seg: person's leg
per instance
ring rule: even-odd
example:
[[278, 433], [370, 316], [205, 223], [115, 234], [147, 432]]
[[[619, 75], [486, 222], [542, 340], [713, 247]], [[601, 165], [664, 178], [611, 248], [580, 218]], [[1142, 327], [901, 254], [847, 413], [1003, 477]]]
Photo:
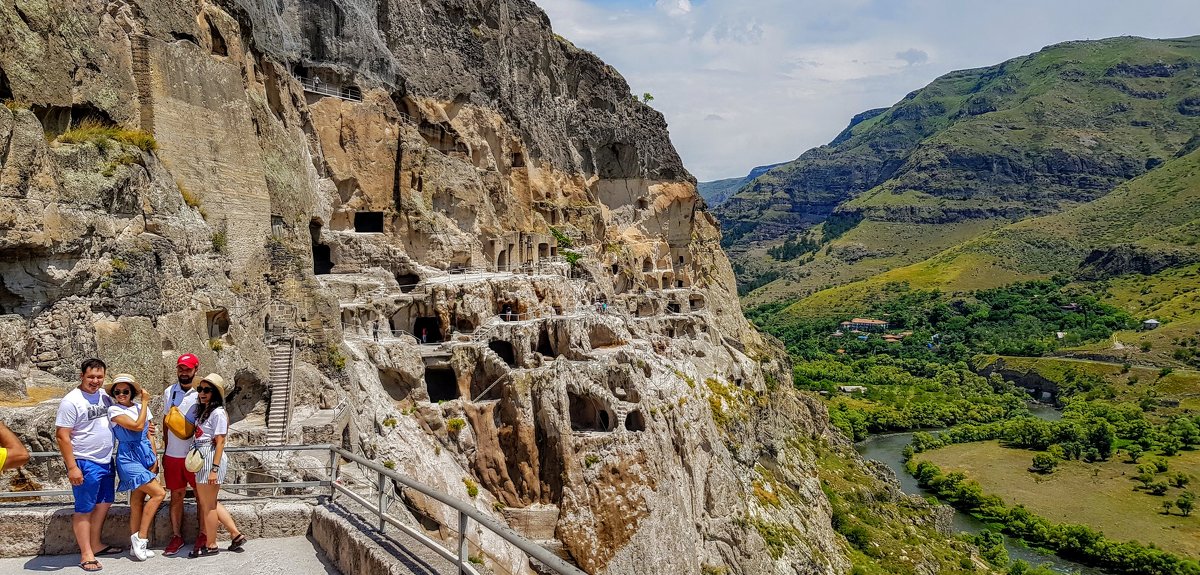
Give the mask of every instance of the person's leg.
[[98, 503], [90, 515], [88, 523], [91, 546], [93, 552], [100, 550], [104, 550], [106, 546], [101, 542], [101, 533], [106, 516], [111, 506], [111, 501], [104, 503]]
[[91, 541], [91, 527], [90, 523], [91, 513], [77, 513], [72, 514], [72, 529], [80, 550], [81, 563], [95, 560], [94, 552]]
[[170, 492], [169, 513], [172, 532], [172, 536], [164, 551], [164, 555], [174, 555], [184, 544], [181, 531], [184, 511], [184, 502], [187, 486], [184, 475], [184, 460], [179, 458], [164, 456], [163, 461], [163, 472], [166, 488]]
[[145, 494], [140, 487], [131, 491], [129, 497], [129, 505], [130, 509], [129, 522], [131, 535], [141, 533], [140, 528], [146, 494]]
[[[233, 518], [226, 508], [218, 500], [216, 503], [216, 512], [219, 523], [224, 526], [226, 530], [230, 535], [232, 539], [236, 539], [241, 533]], [[217, 537], [213, 536], [211, 543], [215, 544], [216, 538]]]
[[[148, 498], [140, 515], [139, 534], [144, 539], [148, 539], [153, 520], [160, 505], [165, 497], [165, 491], [156, 479], [139, 488], [139, 491], [144, 491]], [[141, 495], [137, 496], [140, 500]]]
[[197, 497], [200, 503], [203, 530], [206, 536], [212, 535], [210, 542], [206, 537], [206, 543], [209, 548], [215, 547], [215, 537], [218, 521], [216, 507], [216, 496], [219, 485], [207, 484], [197, 485]]
[[97, 464], [86, 460], [78, 459], [77, 463], [84, 479], [81, 484], [72, 487], [74, 499], [74, 513], [72, 517], [72, 530], [80, 551], [81, 563], [95, 561], [95, 553], [97, 549], [93, 548], [92, 528], [91, 523], [92, 515], [96, 509], [100, 477]]
[[102, 550], [106, 547], [101, 541], [101, 533], [106, 516], [112, 504], [115, 500], [115, 473], [111, 464], [99, 466], [101, 470], [99, 483], [96, 508], [92, 511], [90, 520], [91, 538], [92, 545], [94, 550]]

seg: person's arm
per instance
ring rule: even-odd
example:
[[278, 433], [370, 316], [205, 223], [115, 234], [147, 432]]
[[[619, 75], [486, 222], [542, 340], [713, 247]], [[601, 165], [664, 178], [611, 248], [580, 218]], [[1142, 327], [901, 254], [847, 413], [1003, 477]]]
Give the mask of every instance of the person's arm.
[[73, 454], [73, 449], [70, 436], [71, 428], [67, 427], [57, 427], [56, 434], [56, 440], [66, 468], [68, 473], [68, 479], [72, 486], [77, 486], [83, 484], [83, 477], [82, 472], [79, 468]]
[[16, 435], [4, 424], [0, 421], [0, 447], [7, 449], [7, 457], [4, 462], [3, 466], [3, 470], [15, 469], [25, 464], [29, 458], [29, 454], [27, 450]]
[[149, 398], [148, 394], [143, 393], [141, 407], [139, 414], [136, 420], [124, 413], [117, 415], [112, 415], [112, 408], [110, 408], [110, 421], [130, 431], [140, 432], [146, 429], [147, 425], [148, 404]]

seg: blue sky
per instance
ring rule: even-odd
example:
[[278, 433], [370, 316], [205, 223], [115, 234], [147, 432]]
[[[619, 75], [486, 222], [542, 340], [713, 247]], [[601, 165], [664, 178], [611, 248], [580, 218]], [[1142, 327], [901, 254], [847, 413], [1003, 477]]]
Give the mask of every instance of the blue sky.
[[793, 159], [808, 148], [829, 142], [857, 112], [891, 105], [907, 93], [952, 70], [991, 65], [1062, 41], [1128, 35], [1162, 38], [1200, 34], [1200, 0], [1087, 1], [1041, 0], [974, 1], [966, 0], [534, 0], [549, 14], [556, 32], [615, 66], [627, 79], [634, 93], [650, 92], [656, 98], [651, 104], [667, 117], [674, 142], [690, 171], [701, 181], [745, 175], [753, 166]]

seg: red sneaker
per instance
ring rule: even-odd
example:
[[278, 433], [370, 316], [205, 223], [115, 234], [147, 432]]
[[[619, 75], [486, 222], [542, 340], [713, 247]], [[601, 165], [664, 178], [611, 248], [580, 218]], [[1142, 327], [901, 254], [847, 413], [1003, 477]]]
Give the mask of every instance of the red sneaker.
[[184, 544], [183, 538], [179, 535], [173, 535], [163, 553], [166, 556], [171, 556], [176, 554]]

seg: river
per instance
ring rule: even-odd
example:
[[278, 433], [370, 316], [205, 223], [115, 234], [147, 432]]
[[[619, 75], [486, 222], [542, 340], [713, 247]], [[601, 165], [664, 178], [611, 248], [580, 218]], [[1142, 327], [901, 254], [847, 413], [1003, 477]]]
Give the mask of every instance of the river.
[[[908, 474], [904, 468], [903, 449], [910, 443], [913, 432], [872, 436], [855, 445], [858, 452], [866, 458], [882, 462], [892, 469], [899, 481], [902, 489], [905, 493], [927, 496], [932, 494], [919, 488], [915, 478]], [[1107, 575], [1107, 572], [1060, 558], [1052, 554], [1044, 554], [1006, 536], [1004, 542], [1011, 560], [1023, 560], [1033, 565], [1048, 564], [1051, 569], [1059, 573], [1076, 573], [1082, 575]], [[958, 532], [979, 533], [987, 528], [985, 524], [971, 515], [955, 510], [951, 528]], [[1051, 421], [1061, 419], [1061, 414], [1051, 406], [1043, 404], [1030, 404], [1030, 411], [1040, 418]]]

